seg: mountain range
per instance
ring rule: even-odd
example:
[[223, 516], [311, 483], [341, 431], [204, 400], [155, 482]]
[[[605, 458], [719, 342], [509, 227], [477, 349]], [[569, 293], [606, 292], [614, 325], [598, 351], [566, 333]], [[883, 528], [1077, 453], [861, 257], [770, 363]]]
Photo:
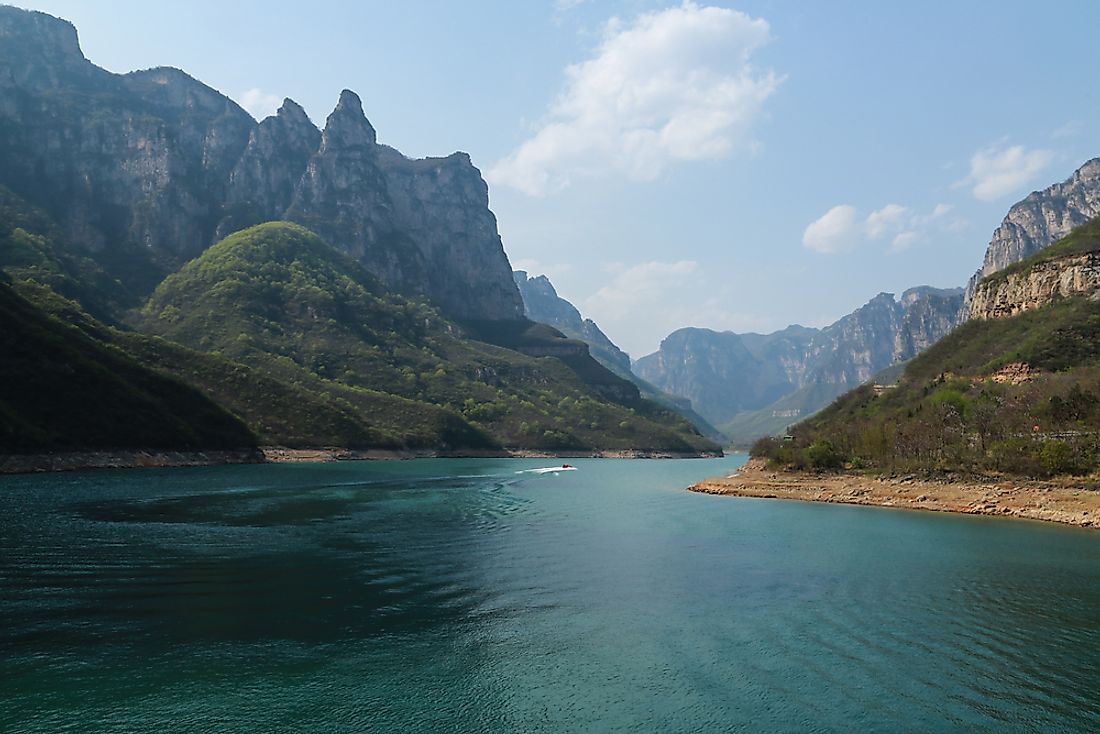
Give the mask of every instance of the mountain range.
[[988, 244], [983, 265], [964, 289], [911, 288], [897, 299], [882, 293], [859, 309], [820, 331], [796, 326], [768, 335], [721, 333], [703, 329], [681, 329], [665, 339], [657, 353], [641, 358], [634, 366], [635, 372], [665, 392], [687, 398], [737, 445], [746, 445], [759, 436], [773, 435], [822, 408], [839, 395], [873, 377], [877, 372], [916, 356], [970, 317], [972, 300], [979, 281], [1043, 249], [1100, 214], [1100, 158], [1087, 161], [1066, 180], [1033, 193], [1011, 207]]
[[865, 385], [846, 394], [816, 416], [792, 428], [790, 440], [763, 439], [755, 445], [752, 452], [776, 465], [821, 469], [848, 468], [886, 472], [949, 474], [960, 472], [1032, 477], [1094, 474], [1100, 466], [1100, 274], [1100, 217], [1071, 229], [1067, 236], [1020, 259], [1021, 249], [1011, 254], [1007, 265], [974, 282], [967, 322], [908, 364], [891, 390]]
[[[642, 396], [637, 386], [593, 360], [586, 343], [528, 319], [488, 203], [487, 185], [465, 153], [414, 161], [379, 143], [355, 93], [346, 90], [320, 130], [292, 100], [258, 123], [231, 100], [177, 69], [159, 68], [119, 75], [102, 70], [83, 57], [73, 25], [45, 14], [0, 5], [0, 265], [12, 294], [4, 319], [28, 318], [42, 335], [62, 330], [95, 351], [122, 359], [137, 385], [169, 380], [184, 399], [160, 402], [165, 424], [180, 425], [186, 449], [224, 448], [229, 436], [245, 451], [260, 445], [496, 453], [518, 450], [710, 453], [717, 451], [687, 420]], [[103, 388], [102, 398], [117, 411], [91, 447], [85, 433], [42, 425], [32, 433], [19, 430], [74, 396], [44, 388], [52, 371], [34, 375], [34, 360], [51, 361], [47, 338], [27, 341], [22, 359], [9, 365], [10, 395], [0, 401], [0, 453], [143, 447], [139, 430], [152, 405]], [[103, 360], [90, 356], [79, 363], [95, 374]]]

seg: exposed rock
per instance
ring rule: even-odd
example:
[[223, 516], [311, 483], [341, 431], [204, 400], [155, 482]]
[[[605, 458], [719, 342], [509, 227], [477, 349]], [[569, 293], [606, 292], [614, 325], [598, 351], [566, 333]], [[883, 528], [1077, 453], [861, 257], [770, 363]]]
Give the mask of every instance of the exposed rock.
[[1015, 362], [1007, 365], [990, 376], [993, 382], [1004, 384], [1018, 385], [1032, 380], [1034, 376], [1035, 372], [1028, 363], [1020, 362]]
[[168, 273], [232, 231], [264, 221], [284, 218], [299, 221], [349, 252], [392, 289], [431, 300], [457, 319], [514, 319], [522, 317], [522, 304], [488, 202], [487, 185], [466, 154], [415, 161], [379, 143], [356, 95], [346, 89], [320, 132], [296, 103], [287, 99], [276, 115], [258, 123], [230, 99], [176, 69], [160, 68], [117, 76], [84, 59], [73, 25], [44, 14], [0, 5], [0, 183], [48, 212], [64, 226], [68, 239], [141, 297]]
[[220, 239], [231, 233], [255, 224], [281, 218], [291, 205], [296, 186], [301, 179], [312, 156], [319, 148], [321, 133], [309, 119], [304, 110], [292, 100], [286, 98], [276, 114], [263, 120], [252, 130], [246, 149], [230, 175], [226, 199], [226, 214], [219, 226], [215, 237]]
[[[1065, 181], [1033, 193], [1011, 207], [1001, 224], [994, 232], [986, 252], [983, 266], [971, 279], [967, 287], [967, 300], [969, 304], [980, 281], [987, 276], [1020, 261], [1046, 247], [1068, 234], [1072, 229], [1100, 215], [1100, 157], [1085, 163]], [[964, 319], [971, 309], [963, 310]]]
[[1058, 297], [1081, 296], [1091, 296], [1100, 292], [1100, 253], [1092, 252], [1037, 263], [1023, 272], [1012, 272], [1000, 277], [979, 283], [972, 294], [970, 304], [970, 317], [980, 319], [1000, 318], [1041, 307]]
[[672, 394], [688, 397], [704, 417], [722, 426], [739, 413], [761, 409], [810, 386], [832, 385], [836, 388], [806, 392], [806, 404], [772, 411], [778, 419], [804, 417], [823, 406], [836, 395], [867, 380], [889, 365], [909, 359], [953, 329], [962, 300], [962, 290], [921, 287], [905, 291], [899, 300], [883, 292], [852, 313], [821, 330], [795, 326], [770, 334], [739, 334], [692, 328], [676, 331], [663, 341], [659, 351], [635, 362], [636, 373]]

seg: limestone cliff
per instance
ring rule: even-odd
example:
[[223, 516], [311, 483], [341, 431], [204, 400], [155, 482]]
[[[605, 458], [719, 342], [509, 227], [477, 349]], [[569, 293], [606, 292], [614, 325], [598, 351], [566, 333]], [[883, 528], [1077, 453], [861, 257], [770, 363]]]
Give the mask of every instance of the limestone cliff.
[[466, 154], [414, 161], [379, 143], [356, 95], [346, 89], [320, 132], [293, 100], [286, 100], [276, 115], [259, 123], [230, 99], [176, 69], [159, 68], [117, 76], [84, 59], [72, 24], [41, 13], [0, 5], [0, 184], [47, 211], [65, 228], [66, 239], [127, 286], [135, 303], [169, 273], [228, 233], [270, 219], [291, 219], [309, 226], [356, 257], [385, 284], [408, 295], [427, 298], [458, 319], [521, 319], [522, 305], [488, 202], [487, 185]]
[[1085, 163], [1066, 180], [1031, 194], [1011, 208], [1000, 225], [994, 232], [987, 249], [982, 267], [971, 279], [967, 287], [967, 302], [970, 302], [980, 281], [990, 275], [1026, 258], [1065, 236], [1073, 229], [1100, 215], [1100, 157]]
[[840, 392], [860, 384], [891, 364], [907, 360], [951, 330], [955, 323], [963, 295], [961, 289], [944, 290], [924, 287], [907, 290], [898, 300], [890, 293], [881, 293], [862, 307], [822, 330], [795, 326], [770, 334], [739, 334], [692, 328], [677, 330], [663, 341], [658, 352], [638, 360], [634, 366], [637, 374], [665, 391], [688, 398], [703, 416], [725, 429], [737, 415], [778, 405], [780, 401], [800, 394], [798, 404], [776, 406], [777, 418], [795, 420], [820, 408]]
[[1074, 230], [1061, 240], [1023, 260], [985, 278], [976, 285], [970, 301], [970, 318], [983, 320], [1001, 318], [1042, 307], [1060, 299], [1083, 296], [1095, 299], [1100, 296], [1100, 216]]
[[1092, 252], [1039, 263], [1026, 271], [1009, 273], [1002, 278], [980, 283], [976, 286], [970, 302], [970, 318], [981, 319], [1001, 318], [1041, 307], [1060, 297], [1083, 296], [1094, 296], [1100, 292], [1100, 253]]

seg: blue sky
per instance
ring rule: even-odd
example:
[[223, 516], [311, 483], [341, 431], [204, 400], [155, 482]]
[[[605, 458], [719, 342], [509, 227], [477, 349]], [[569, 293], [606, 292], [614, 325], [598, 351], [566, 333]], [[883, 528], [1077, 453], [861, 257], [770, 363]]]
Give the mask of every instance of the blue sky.
[[289, 95], [321, 126], [345, 86], [358, 92], [381, 141], [416, 157], [466, 150], [490, 181], [490, 197], [512, 266], [550, 275], [558, 289], [635, 358], [651, 352], [672, 329], [690, 325], [739, 331], [770, 331], [794, 323], [824, 326], [883, 291], [899, 293], [912, 285], [959, 286], [978, 268], [989, 236], [1014, 201], [1068, 175], [1085, 160], [1100, 155], [1100, 105], [1094, 49], [1100, 2], [963, 2], [676, 2], [564, 0], [541, 2], [272, 2], [25, 0], [21, 3], [74, 21], [87, 57], [114, 72], [165, 65], [180, 67], [263, 116]]

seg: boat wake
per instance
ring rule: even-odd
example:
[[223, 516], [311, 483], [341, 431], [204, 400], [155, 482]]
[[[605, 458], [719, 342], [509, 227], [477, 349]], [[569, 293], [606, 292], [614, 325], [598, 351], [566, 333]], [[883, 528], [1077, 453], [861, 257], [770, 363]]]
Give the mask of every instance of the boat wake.
[[566, 464], [554, 467], [538, 468], [516, 471], [515, 474], [547, 474], [568, 471], [575, 471], [576, 467]]

